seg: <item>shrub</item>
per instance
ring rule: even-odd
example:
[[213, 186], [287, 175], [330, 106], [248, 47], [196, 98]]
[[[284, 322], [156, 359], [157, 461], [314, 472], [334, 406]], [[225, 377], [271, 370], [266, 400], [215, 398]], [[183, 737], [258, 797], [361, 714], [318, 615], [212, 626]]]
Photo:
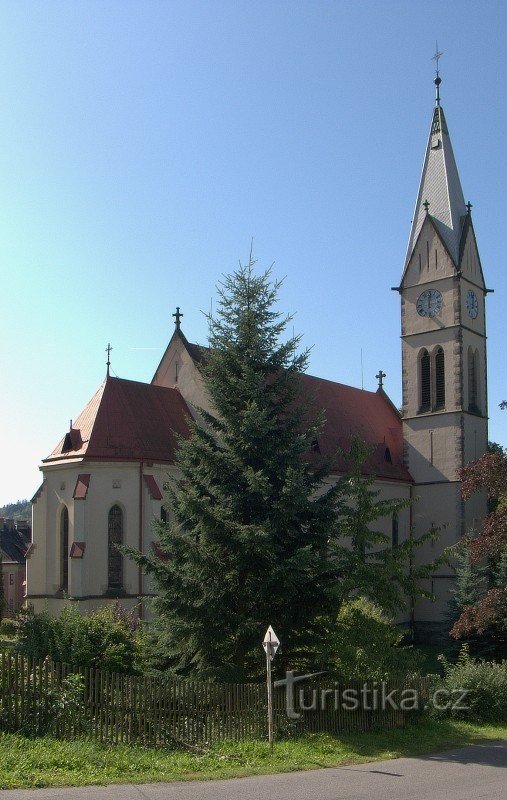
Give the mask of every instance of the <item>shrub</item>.
[[88, 615], [81, 615], [75, 605], [68, 605], [62, 612], [59, 618], [53, 617], [46, 612], [35, 614], [32, 608], [20, 614], [18, 651], [34, 659], [42, 659], [48, 656], [54, 661], [75, 665], [95, 667], [118, 672], [136, 672], [142, 657], [142, 650], [137, 618], [120, 607], [102, 609]]
[[420, 655], [411, 647], [400, 646], [404, 637], [404, 632], [389, 619], [377, 605], [361, 597], [343, 604], [337, 617], [335, 626], [329, 631], [329, 643], [332, 668], [337, 671], [343, 681], [371, 679], [377, 680], [390, 679], [403, 679], [409, 674], [417, 673], [420, 662]]
[[18, 630], [17, 623], [12, 619], [4, 619], [0, 624], [0, 635], [9, 636], [15, 636]]
[[[463, 644], [456, 662], [452, 664], [443, 656], [439, 656], [444, 672], [443, 676], [434, 682], [432, 694], [431, 713], [437, 716], [450, 716], [454, 718], [488, 722], [503, 721], [507, 718], [507, 661], [496, 662], [474, 659], [470, 656], [468, 644]], [[437, 689], [441, 692], [435, 696]], [[462, 697], [463, 691], [467, 694]]]
[[32, 674], [25, 674], [22, 678], [26, 688], [22, 695], [23, 703], [14, 691], [4, 693], [0, 709], [0, 731], [13, 732], [20, 732], [27, 736], [43, 736], [47, 734], [57, 735], [63, 730], [71, 730], [78, 731], [82, 734], [86, 733], [90, 724], [85, 714], [84, 695], [84, 679], [82, 675], [72, 674], [65, 677], [60, 684], [50, 684], [42, 682], [37, 672], [41, 667], [35, 666]]

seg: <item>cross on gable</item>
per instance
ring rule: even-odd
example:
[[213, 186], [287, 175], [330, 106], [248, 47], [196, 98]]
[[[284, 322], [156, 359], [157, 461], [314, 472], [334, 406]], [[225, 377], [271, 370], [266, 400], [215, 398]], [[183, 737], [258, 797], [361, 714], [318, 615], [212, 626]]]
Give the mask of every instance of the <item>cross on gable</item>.
[[106, 362], [107, 368], [107, 375], [109, 375], [110, 361], [110, 354], [113, 348], [112, 347], [109, 342], [108, 345], [106, 349], [107, 357], [107, 364]]
[[380, 389], [381, 388], [383, 387], [383, 380], [386, 376], [386, 372], [385, 374], [382, 370], [379, 370], [379, 373], [375, 376], [378, 380], [379, 384], [378, 383]]
[[183, 315], [180, 311], [180, 307], [176, 307], [176, 312], [171, 315], [175, 318], [175, 325], [177, 330], [180, 330], [181, 319]]

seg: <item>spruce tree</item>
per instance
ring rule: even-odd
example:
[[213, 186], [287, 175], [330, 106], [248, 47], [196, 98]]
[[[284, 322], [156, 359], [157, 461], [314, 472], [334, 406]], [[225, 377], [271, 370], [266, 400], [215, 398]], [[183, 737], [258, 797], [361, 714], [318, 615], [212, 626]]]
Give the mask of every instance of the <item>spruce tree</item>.
[[[415, 566], [415, 552], [423, 543], [437, 537], [439, 530], [434, 527], [414, 541], [410, 531], [408, 536], [393, 543], [392, 538], [392, 518], [410, 505], [410, 499], [380, 499], [380, 490], [374, 488], [375, 475], [367, 472], [366, 467], [370, 449], [359, 437], [353, 437], [348, 451], [341, 454], [349, 465], [346, 474], [339, 478], [337, 486], [335, 522], [333, 528], [333, 536], [329, 544], [329, 558], [333, 564], [336, 597], [339, 605], [356, 597], [361, 596], [376, 604], [385, 613], [395, 615], [406, 606], [407, 602], [421, 596], [430, 596], [422, 588], [424, 580], [429, 578], [437, 565], [445, 560], [445, 556], [428, 564]], [[389, 533], [385, 533], [379, 525], [379, 520], [388, 519]]]
[[201, 420], [190, 423], [190, 437], [179, 441], [178, 465], [182, 480], [172, 485], [169, 498], [175, 522], [159, 526], [159, 540], [166, 559], [130, 553], [155, 580], [158, 592], [154, 605], [158, 616], [159, 646], [165, 655], [165, 664], [178, 672], [229, 680], [241, 680], [263, 674], [261, 641], [270, 623], [283, 639], [283, 649], [276, 662], [281, 667], [285, 653], [293, 660], [321, 630], [322, 620], [332, 603], [332, 570], [326, 555], [329, 535], [334, 523], [336, 489], [322, 484], [330, 466], [307, 459], [322, 420], [312, 419], [301, 397], [300, 375], [306, 367], [308, 352], [299, 353], [299, 337], [282, 338], [289, 319], [275, 310], [279, 284], [271, 281], [269, 271], [256, 275], [252, 258], [248, 264], [225, 278], [219, 289], [219, 313], [209, 320], [209, 350], [201, 373], [215, 415], [200, 411]]

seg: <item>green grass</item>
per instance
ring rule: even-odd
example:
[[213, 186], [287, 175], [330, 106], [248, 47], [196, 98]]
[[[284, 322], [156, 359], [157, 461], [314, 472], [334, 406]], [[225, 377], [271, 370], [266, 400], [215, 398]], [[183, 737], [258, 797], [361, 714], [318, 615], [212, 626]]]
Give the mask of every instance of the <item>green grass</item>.
[[422, 720], [416, 725], [385, 731], [377, 731], [336, 737], [326, 734], [308, 735], [301, 739], [276, 742], [272, 757], [266, 742], [225, 743], [200, 756], [183, 750], [169, 751], [122, 745], [109, 746], [90, 741], [59, 741], [51, 738], [29, 739], [17, 734], [0, 734], [0, 789], [65, 786], [116, 783], [131, 783], [222, 778], [301, 770], [413, 755], [507, 737], [507, 726], [482, 726], [446, 720]]

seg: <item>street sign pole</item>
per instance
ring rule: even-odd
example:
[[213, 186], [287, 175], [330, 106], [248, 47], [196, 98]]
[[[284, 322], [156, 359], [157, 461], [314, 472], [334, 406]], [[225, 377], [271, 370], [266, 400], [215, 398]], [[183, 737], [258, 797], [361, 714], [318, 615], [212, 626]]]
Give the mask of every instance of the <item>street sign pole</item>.
[[266, 649], [266, 660], [267, 682], [268, 721], [268, 740], [270, 745], [271, 753], [273, 750], [273, 689], [272, 685], [271, 652], [271, 643], [268, 643]]
[[275, 655], [280, 643], [272, 627], [270, 625], [264, 637], [263, 644], [266, 654], [267, 691], [268, 721], [268, 739], [270, 746], [271, 752], [273, 752], [273, 696], [272, 673], [272, 668], [271, 663]]

